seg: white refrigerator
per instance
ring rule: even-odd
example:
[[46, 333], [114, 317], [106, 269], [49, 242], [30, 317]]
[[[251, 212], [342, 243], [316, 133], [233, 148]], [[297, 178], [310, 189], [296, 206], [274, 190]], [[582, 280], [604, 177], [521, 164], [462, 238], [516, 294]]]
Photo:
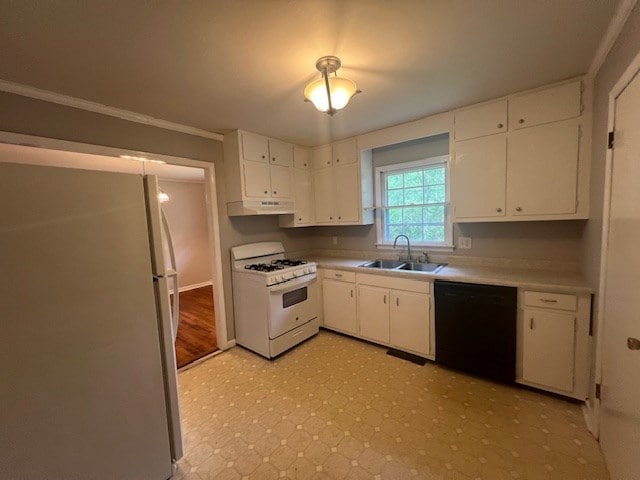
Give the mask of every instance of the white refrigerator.
[[169, 240], [162, 224], [156, 177], [5, 163], [0, 163], [0, 478], [28, 480], [87, 479], [128, 479], [163, 480], [171, 477], [182, 448], [174, 342], [178, 311], [170, 303], [168, 284], [172, 279], [177, 292], [176, 273], [163, 256], [163, 245]]

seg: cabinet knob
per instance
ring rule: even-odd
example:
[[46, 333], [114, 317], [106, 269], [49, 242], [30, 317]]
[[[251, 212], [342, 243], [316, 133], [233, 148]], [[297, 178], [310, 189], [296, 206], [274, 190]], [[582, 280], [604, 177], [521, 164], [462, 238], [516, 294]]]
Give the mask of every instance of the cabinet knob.
[[327, 165], [330, 165], [331, 162], [329, 161], [327, 161]]
[[497, 212], [499, 213], [502, 212], [502, 208], [497, 208], [496, 211]]
[[337, 160], [336, 158], [336, 162], [339, 163], [340, 161], [339, 157]]
[[524, 124], [525, 123], [525, 119], [522, 118], [518, 120], [519, 125], [520, 124]]
[[274, 157], [272, 157], [272, 161], [275, 162], [276, 158]]
[[302, 164], [306, 167], [307, 165], [307, 163]]
[[516, 211], [521, 212], [522, 210], [522, 208], [518, 206], [518, 207], [515, 208]]
[[497, 126], [498, 129], [501, 129], [505, 126], [501, 123], [498, 123]]
[[267, 194], [268, 192], [269, 191], [264, 191], [264, 194]]
[[328, 218], [331, 220], [334, 218], [331, 216]]
[[273, 194], [277, 194], [277, 191], [273, 191]]
[[267, 157], [264, 155], [262, 155], [261, 158], [264, 159]]
[[298, 221], [301, 221], [302, 220], [300, 216], [298, 219]]
[[341, 219], [341, 216], [338, 216], [338, 219]]

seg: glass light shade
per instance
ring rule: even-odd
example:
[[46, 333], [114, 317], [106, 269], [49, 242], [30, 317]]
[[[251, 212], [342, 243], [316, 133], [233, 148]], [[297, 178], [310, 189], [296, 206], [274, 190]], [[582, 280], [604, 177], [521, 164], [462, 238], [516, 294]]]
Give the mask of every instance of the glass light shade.
[[[346, 78], [334, 76], [329, 76], [328, 79], [331, 98], [331, 103], [334, 111], [344, 108], [348, 103], [351, 97], [358, 92], [355, 82]], [[329, 112], [329, 102], [327, 96], [327, 91], [324, 79], [321, 78], [311, 83], [305, 88], [304, 93], [305, 98], [312, 102], [317, 109], [322, 112]]]

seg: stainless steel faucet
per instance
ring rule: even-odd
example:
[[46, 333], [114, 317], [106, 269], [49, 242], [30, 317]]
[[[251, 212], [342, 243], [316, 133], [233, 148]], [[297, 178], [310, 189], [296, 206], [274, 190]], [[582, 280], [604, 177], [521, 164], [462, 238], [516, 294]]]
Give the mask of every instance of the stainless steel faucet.
[[400, 237], [404, 237], [406, 239], [407, 243], [408, 253], [408, 257], [407, 261], [411, 262], [411, 251], [410, 240], [408, 236], [403, 234], [401, 234], [396, 236], [394, 242], [393, 247], [395, 250], [397, 242]]

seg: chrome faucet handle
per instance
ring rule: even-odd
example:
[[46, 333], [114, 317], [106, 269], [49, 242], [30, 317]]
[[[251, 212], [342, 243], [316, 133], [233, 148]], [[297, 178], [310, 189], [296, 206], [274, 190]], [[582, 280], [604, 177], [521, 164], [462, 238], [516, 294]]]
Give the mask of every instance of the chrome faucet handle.
[[424, 263], [429, 263], [429, 253], [425, 251], [423, 253], [422, 251], [422, 255], [424, 256]]

